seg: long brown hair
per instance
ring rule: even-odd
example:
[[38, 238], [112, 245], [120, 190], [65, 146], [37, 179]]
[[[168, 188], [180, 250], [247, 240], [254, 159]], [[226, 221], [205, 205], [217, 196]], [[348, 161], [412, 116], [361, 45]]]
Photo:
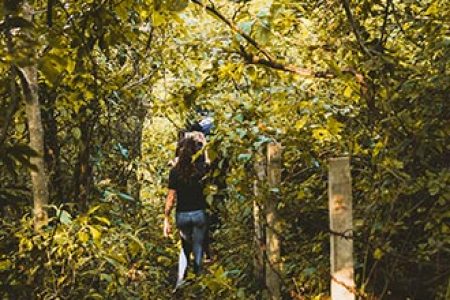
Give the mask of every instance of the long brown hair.
[[198, 178], [202, 176], [202, 172], [201, 167], [197, 162], [198, 158], [195, 162], [194, 160], [194, 156], [201, 148], [201, 144], [197, 141], [192, 138], [184, 138], [180, 143], [180, 151], [178, 161], [175, 167], [175, 171], [176, 170], [183, 180], [188, 181], [194, 178]]

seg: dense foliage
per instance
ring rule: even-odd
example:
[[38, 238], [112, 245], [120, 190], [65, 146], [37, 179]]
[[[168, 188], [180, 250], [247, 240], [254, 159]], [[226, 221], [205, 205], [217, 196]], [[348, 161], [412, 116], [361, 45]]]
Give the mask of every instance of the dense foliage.
[[[177, 238], [163, 240], [161, 224], [169, 161], [174, 157], [177, 130], [198, 117], [197, 110], [207, 110], [214, 118], [215, 127], [207, 148], [214, 165], [207, 198], [220, 220], [212, 246], [219, 258], [205, 273], [180, 291], [185, 299], [201, 294], [207, 299], [257, 299], [265, 295], [253, 272], [253, 234], [254, 166], [268, 142], [277, 141], [283, 145], [282, 185], [276, 189], [266, 188], [262, 196], [276, 192], [282, 224], [283, 298], [320, 299], [329, 296], [329, 236], [327, 186], [327, 159], [349, 154], [352, 164], [356, 292], [360, 298], [415, 299], [444, 299], [450, 297], [450, 227], [449, 110], [450, 4], [444, 0], [405, 1], [387, 0], [370, 1], [216, 0], [114, 0], [73, 2], [64, 0], [29, 1], [32, 18], [27, 18], [27, 2], [4, 0], [0, 5], [0, 209], [0, 294], [4, 299], [69, 298], [169, 299], [173, 288], [178, 248]], [[44, 157], [49, 179], [49, 223], [39, 232], [33, 231], [32, 205], [33, 199], [29, 158], [40, 154], [27, 146], [31, 131], [27, 122], [27, 87], [23, 67], [38, 69], [38, 91], [45, 144]]]

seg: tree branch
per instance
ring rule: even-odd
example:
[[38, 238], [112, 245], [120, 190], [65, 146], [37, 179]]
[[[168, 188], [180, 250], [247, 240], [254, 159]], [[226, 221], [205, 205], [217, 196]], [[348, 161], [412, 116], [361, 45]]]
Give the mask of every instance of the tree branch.
[[273, 61], [274, 59], [273, 55], [266, 50], [261, 47], [257, 42], [231, 21], [226, 18], [222, 13], [215, 9], [212, 5], [208, 5], [204, 4], [199, 0], [192, 0], [192, 2], [200, 6], [201, 6], [208, 12], [219, 18], [221, 20], [233, 31], [239, 34], [240, 35], [248, 42], [264, 55], [268, 60]]
[[[265, 57], [262, 58], [245, 50], [244, 46], [240, 46], [240, 53], [248, 64], [262, 65], [274, 69], [292, 73], [302, 76], [319, 78], [332, 79], [337, 77], [337, 73], [330, 70], [316, 72], [312, 70], [296, 66], [292, 64], [285, 64], [276, 60], [275, 56], [265, 49], [255, 40], [238, 27], [234, 22], [228, 19], [220, 12], [216, 8], [211, 5], [202, 4], [201, 0], [190, 0], [194, 3], [204, 8], [208, 12], [223, 21], [232, 31], [241, 35], [244, 39], [261, 53]], [[365, 85], [364, 80], [364, 76], [351, 68], [344, 69], [339, 72], [353, 74], [361, 85]]]
[[381, 35], [379, 43], [379, 46], [382, 46], [385, 41], [385, 38], [387, 41], [388, 36], [385, 37], [386, 31], [387, 22], [390, 11], [390, 7], [392, 3], [392, 0], [387, 0], [385, 11], [385, 13], [383, 23], [381, 30]]
[[353, 15], [351, 11], [349, 1], [347, 0], [342, 0], [342, 4], [343, 4], [346, 15], [350, 23], [353, 32], [362, 51], [370, 57], [372, 57], [372, 55], [365, 45], [359, 32], [359, 24], [356, 23], [353, 17]]
[[[330, 70], [314, 72], [314, 71], [304, 68], [299, 67], [291, 64], [286, 65], [275, 61], [266, 60], [259, 57], [246, 51], [244, 47], [241, 44], [240, 49], [240, 53], [248, 64], [256, 64], [265, 66], [274, 69], [288, 72], [303, 76], [308, 76], [317, 78], [332, 79], [336, 78], [338, 74]], [[352, 68], [345, 68], [338, 72], [346, 74], [345, 73], [354, 75], [358, 83], [364, 86], [366, 85], [363, 75]]]
[[147, 40], [145, 49], [145, 53], [148, 55], [150, 49], [152, 45], [151, 45], [153, 40], [154, 26], [151, 26], [148, 39]]

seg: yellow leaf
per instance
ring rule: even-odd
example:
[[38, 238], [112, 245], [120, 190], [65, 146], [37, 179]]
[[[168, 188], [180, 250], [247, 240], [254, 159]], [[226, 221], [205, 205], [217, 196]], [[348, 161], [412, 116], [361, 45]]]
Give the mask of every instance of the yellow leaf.
[[133, 240], [132, 242], [128, 244], [128, 248], [130, 252], [131, 255], [136, 256], [139, 252], [141, 249], [141, 248], [138, 243], [134, 242]]
[[69, 73], [73, 73], [75, 69], [76, 63], [76, 61], [71, 59], [69, 59], [67, 65], [66, 69]]
[[378, 141], [375, 146], [373, 150], [373, 157], [377, 157], [380, 151], [383, 149], [384, 145], [382, 141]]
[[111, 225], [110, 221], [106, 217], [102, 217], [96, 216], [94, 218], [103, 223], [107, 225]]
[[331, 117], [327, 119], [327, 128], [331, 134], [335, 135], [339, 134], [342, 130], [343, 124], [339, 122], [335, 119]]
[[432, 15], [438, 13], [439, 10], [437, 1], [435, 1], [435, 2], [431, 4], [425, 12], [425, 15]]
[[321, 128], [317, 128], [319, 129], [314, 129], [312, 133], [313, 137], [314, 138], [319, 141], [322, 141], [330, 139], [331, 136], [329, 131], [327, 129]]
[[305, 116], [304, 115], [301, 119], [297, 120], [297, 122], [295, 124], [295, 128], [298, 130], [302, 129], [305, 125], [307, 121], [307, 117]]
[[377, 260], [381, 259], [383, 255], [383, 253], [381, 249], [379, 248], [378, 248], [374, 251], [373, 256], [376, 260]]
[[94, 93], [88, 90], [85, 90], [84, 92], [84, 96], [85, 100], [90, 100], [94, 98]]
[[149, 11], [145, 9], [142, 9], [139, 13], [140, 17], [145, 20], [149, 15]]
[[90, 232], [92, 236], [94, 241], [97, 242], [99, 241], [101, 237], [101, 233], [98, 229], [93, 226], [89, 226]]
[[[171, 15], [172, 19], [173, 20], [179, 24], [184, 26], [185, 24], [184, 20], [181, 18], [176, 14], [173, 14]], [[183, 27], [179, 28], [182, 29], [186, 29]]]
[[100, 208], [100, 205], [97, 205], [89, 209], [87, 214], [89, 215], [92, 214]]
[[344, 91], [344, 96], [348, 98], [350, 98], [352, 94], [353, 91], [352, 88], [349, 86], [348, 85]]
[[153, 26], [157, 27], [161, 25], [165, 22], [165, 18], [164, 17], [160, 12], [156, 11], [154, 11], [152, 15]]
[[66, 278], [66, 276], [61, 276], [63, 277], [59, 277], [57, 280], [58, 285], [61, 285], [64, 281]]
[[82, 231], [79, 231], [77, 234], [78, 239], [83, 243], [85, 243], [89, 240], [89, 236], [86, 232]]

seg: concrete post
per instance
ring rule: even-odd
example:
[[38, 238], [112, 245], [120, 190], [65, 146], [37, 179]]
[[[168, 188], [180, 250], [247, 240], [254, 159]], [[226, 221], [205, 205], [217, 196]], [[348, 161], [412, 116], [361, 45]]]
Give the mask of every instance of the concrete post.
[[352, 197], [350, 167], [349, 157], [331, 158], [329, 164], [329, 205], [330, 227], [331, 235], [330, 239], [331, 247], [330, 257], [331, 261], [331, 300], [355, 300], [355, 294], [354, 272], [353, 259], [352, 208]]

